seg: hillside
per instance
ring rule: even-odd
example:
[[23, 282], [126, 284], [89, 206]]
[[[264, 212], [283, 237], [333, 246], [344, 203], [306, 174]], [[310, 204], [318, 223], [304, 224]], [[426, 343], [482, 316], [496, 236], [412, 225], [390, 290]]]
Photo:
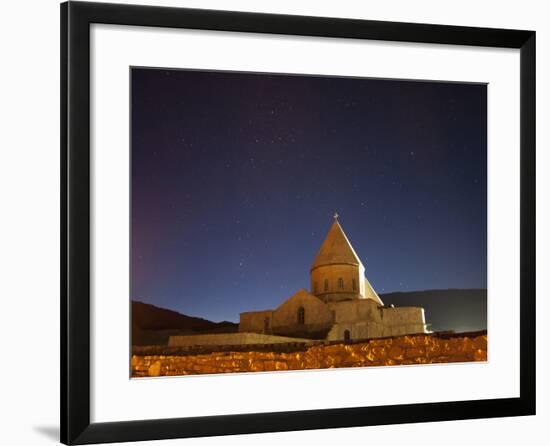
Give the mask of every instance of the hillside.
[[380, 296], [385, 305], [406, 306], [420, 306], [424, 308], [427, 323], [431, 323], [430, 329], [434, 331], [443, 331], [452, 330], [456, 332], [467, 332], [487, 329], [487, 289], [448, 289], [446, 290], [431, 290], [411, 292], [401, 292], [382, 294]]
[[165, 344], [170, 335], [188, 334], [205, 332], [212, 333], [221, 333], [234, 332], [238, 331], [238, 325], [228, 321], [214, 322], [201, 318], [188, 316], [177, 312], [137, 301], [132, 301], [132, 345], [139, 345]]

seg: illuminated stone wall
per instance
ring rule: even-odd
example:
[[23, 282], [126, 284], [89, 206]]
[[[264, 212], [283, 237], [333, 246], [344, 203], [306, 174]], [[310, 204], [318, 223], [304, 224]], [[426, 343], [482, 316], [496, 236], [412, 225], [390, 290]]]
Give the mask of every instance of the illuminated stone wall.
[[131, 359], [133, 377], [147, 377], [222, 373], [312, 369], [342, 367], [382, 366], [479, 361], [487, 361], [487, 333], [478, 333], [450, 335], [416, 335], [379, 339], [354, 343], [338, 343], [306, 345], [294, 352], [290, 343], [288, 351], [267, 351], [263, 348], [256, 351], [231, 351], [200, 353], [189, 353], [160, 355], [134, 354]]
[[253, 333], [224, 333], [222, 334], [202, 334], [192, 335], [170, 336], [168, 342], [168, 347], [189, 346], [220, 346], [229, 345], [272, 344], [298, 342], [304, 342], [308, 339], [303, 339], [279, 336], [275, 336]]

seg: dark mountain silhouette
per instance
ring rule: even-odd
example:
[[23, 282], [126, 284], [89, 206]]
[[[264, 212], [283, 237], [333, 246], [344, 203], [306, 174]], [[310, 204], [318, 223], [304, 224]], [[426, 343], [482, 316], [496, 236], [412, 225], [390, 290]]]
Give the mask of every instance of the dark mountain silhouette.
[[233, 329], [237, 324], [228, 321], [214, 322], [198, 317], [193, 317], [170, 310], [137, 301], [132, 301], [132, 321], [139, 327], [144, 330], [158, 330], [175, 329], [197, 331], [215, 330], [217, 331], [224, 328]]
[[218, 322], [214, 322], [201, 318], [188, 316], [177, 312], [137, 301], [132, 301], [132, 345], [165, 344], [170, 335], [201, 333], [221, 333], [234, 332], [238, 331], [238, 324], [226, 321]]
[[487, 329], [487, 289], [447, 289], [445, 290], [432, 290], [409, 292], [398, 292], [379, 295], [385, 305], [406, 306], [419, 306], [425, 309], [426, 322], [432, 324], [428, 328], [434, 331], [444, 331], [451, 330], [458, 332], [474, 331]]

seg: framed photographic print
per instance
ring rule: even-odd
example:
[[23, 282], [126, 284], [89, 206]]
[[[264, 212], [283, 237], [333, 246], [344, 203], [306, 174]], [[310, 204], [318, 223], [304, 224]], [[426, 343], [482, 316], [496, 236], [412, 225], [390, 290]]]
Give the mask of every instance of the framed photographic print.
[[70, 2], [61, 5], [62, 144], [61, 251], [61, 440], [66, 445], [523, 415], [535, 414], [535, 31], [525, 31], [95, 3]]

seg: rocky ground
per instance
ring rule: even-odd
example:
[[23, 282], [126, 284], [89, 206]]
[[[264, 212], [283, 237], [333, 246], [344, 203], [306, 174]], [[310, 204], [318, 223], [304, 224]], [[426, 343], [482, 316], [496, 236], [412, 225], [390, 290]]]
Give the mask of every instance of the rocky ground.
[[487, 331], [471, 333], [453, 334], [438, 333], [426, 335], [422, 334], [351, 342], [330, 343], [294, 344], [285, 347], [279, 346], [271, 351], [265, 346], [261, 347], [247, 346], [251, 351], [227, 347], [220, 351], [206, 351], [143, 349], [134, 349], [131, 362], [133, 377], [148, 377], [247, 372], [316, 369], [344, 367], [384, 366], [460, 362], [487, 361]]

